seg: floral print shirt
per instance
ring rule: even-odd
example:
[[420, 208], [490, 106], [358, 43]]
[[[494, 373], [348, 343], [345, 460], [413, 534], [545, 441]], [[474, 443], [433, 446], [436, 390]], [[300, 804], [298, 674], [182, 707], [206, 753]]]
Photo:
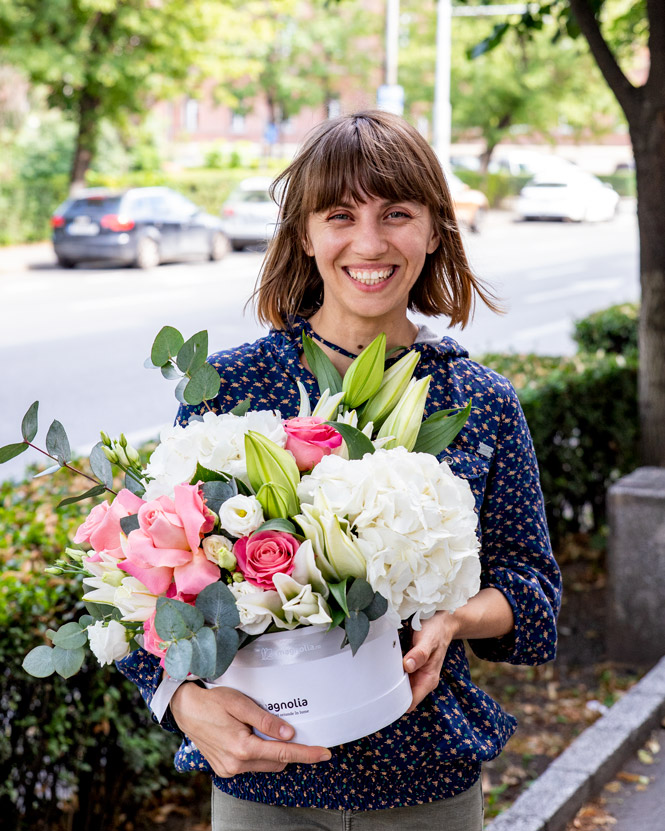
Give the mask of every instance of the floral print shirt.
[[[472, 412], [463, 430], [442, 455], [454, 472], [470, 481], [480, 519], [482, 586], [498, 588], [510, 603], [514, 617], [514, 632], [502, 638], [470, 641], [471, 650], [485, 660], [534, 665], [554, 659], [556, 648], [556, 619], [560, 602], [560, 574], [550, 548], [537, 465], [528, 428], [515, 391], [505, 378], [473, 361], [455, 341], [445, 336], [438, 342], [416, 342], [413, 347], [421, 353], [417, 375], [432, 374], [425, 417], [438, 410], [462, 407], [472, 398]], [[280, 773], [248, 773], [229, 778], [212, 777], [215, 785], [232, 796], [273, 805], [364, 810], [409, 806], [450, 797], [470, 788], [478, 778], [481, 763], [498, 755], [515, 729], [515, 719], [472, 683], [463, 642], [456, 640], [449, 647], [438, 686], [416, 709], [375, 734], [332, 749], [332, 760], [314, 765], [290, 765]], [[314, 403], [319, 395], [316, 379], [300, 362], [302, 331], [310, 331], [308, 322], [296, 317], [288, 330], [274, 330], [258, 341], [211, 355], [208, 360], [218, 371], [223, 382], [214, 409], [223, 413], [249, 397], [252, 409], [278, 409], [283, 417], [297, 416], [300, 400], [296, 381], [300, 379]], [[122, 672], [137, 684], [148, 705], [163, 675], [157, 658], [140, 649], [118, 664]], [[174, 761], [178, 771], [213, 771], [196, 747], [185, 736]], [[183, 424], [201, 408], [181, 407], [176, 421]], [[162, 725], [177, 730], [166, 718]]]

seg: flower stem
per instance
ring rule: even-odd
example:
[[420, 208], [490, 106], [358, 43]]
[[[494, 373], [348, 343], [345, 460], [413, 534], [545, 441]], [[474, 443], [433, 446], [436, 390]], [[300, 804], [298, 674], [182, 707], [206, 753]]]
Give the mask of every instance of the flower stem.
[[[103, 484], [102, 482], [67, 463], [60, 463], [58, 459], [50, 454], [46, 451], [30, 442], [25, 442], [31, 447], [54, 461], [58, 462], [60, 466], [65, 468], [76, 474], [81, 476], [96, 484]], [[104, 486], [106, 491], [117, 496], [117, 492], [108, 487]]]

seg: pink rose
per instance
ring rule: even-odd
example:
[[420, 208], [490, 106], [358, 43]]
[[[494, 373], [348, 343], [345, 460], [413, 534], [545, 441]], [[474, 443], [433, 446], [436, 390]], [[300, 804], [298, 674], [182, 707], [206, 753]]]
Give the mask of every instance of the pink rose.
[[154, 624], [154, 620], [156, 612], [152, 612], [154, 613], [144, 622], [143, 627], [144, 632], [143, 639], [143, 647], [147, 652], [160, 658], [160, 663], [163, 667], [163, 660], [167, 650], [161, 647], [162, 640], [157, 633]]
[[129, 533], [124, 549], [126, 559], [119, 567], [144, 583], [152, 594], [163, 595], [174, 580], [178, 591], [196, 595], [206, 586], [220, 578], [219, 567], [207, 560], [200, 547], [201, 536], [214, 528], [215, 518], [202, 499], [198, 486], [180, 485], [175, 487], [173, 500], [166, 496], [144, 503], [138, 511], [139, 528]]
[[319, 463], [323, 455], [328, 455], [342, 444], [342, 435], [332, 427], [324, 423], [321, 418], [315, 416], [291, 418], [283, 423], [287, 436], [285, 448], [294, 455], [299, 471], [309, 470]]
[[77, 545], [88, 541], [95, 552], [107, 551], [120, 560], [123, 556], [121, 548], [121, 534], [120, 519], [127, 516], [137, 513], [144, 504], [143, 500], [133, 494], [128, 489], [122, 489], [111, 503], [103, 502], [94, 507], [84, 522], [77, 530], [74, 541]]
[[289, 533], [266, 530], [258, 532], [238, 540], [233, 547], [233, 552], [237, 560], [239, 569], [249, 583], [265, 590], [274, 590], [272, 576], [278, 573], [291, 574], [294, 568], [294, 558], [300, 543]]

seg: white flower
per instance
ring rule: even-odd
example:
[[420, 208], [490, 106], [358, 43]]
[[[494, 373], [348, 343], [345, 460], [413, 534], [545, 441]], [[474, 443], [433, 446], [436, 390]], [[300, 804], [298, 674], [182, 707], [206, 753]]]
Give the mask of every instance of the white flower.
[[300, 625], [325, 625], [331, 623], [330, 610], [327, 604], [321, 595], [313, 590], [310, 584], [302, 585], [290, 576], [282, 573], [274, 574], [273, 582], [281, 599], [284, 616], [287, 622], [295, 622]]
[[237, 628], [250, 635], [257, 635], [263, 633], [273, 622], [281, 628], [295, 628], [295, 624], [288, 624], [282, 620], [282, 601], [277, 591], [263, 591], [245, 581], [230, 584], [229, 588], [235, 598], [241, 622]]
[[211, 535], [204, 538], [202, 542], [202, 548], [207, 559], [221, 568], [231, 571], [236, 568], [237, 562], [235, 557], [232, 552], [233, 543], [223, 535]]
[[123, 616], [122, 620], [143, 622], [149, 618], [155, 610], [157, 598], [136, 578], [128, 575], [117, 568], [118, 559], [101, 553], [102, 561], [93, 563], [86, 562], [86, 567], [95, 575], [83, 579], [84, 585], [93, 590], [87, 592], [83, 597], [84, 601], [106, 604], [118, 608]]
[[129, 652], [128, 632], [118, 621], [112, 620], [106, 625], [101, 621], [97, 621], [87, 628], [88, 637], [91, 650], [101, 666], [110, 664], [127, 656]]
[[147, 486], [144, 498], [150, 500], [162, 495], [172, 496], [175, 485], [190, 481], [195, 474], [197, 463], [207, 469], [237, 477], [248, 484], [244, 445], [244, 436], [248, 429], [263, 434], [281, 447], [286, 444], [286, 436], [279, 411], [248, 411], [244, 416], [236, 416], [229, 413], [218, 415], [207, 411], [201, 420], [196, 420], [183, 427], [179, 425], [166, 428], [160, 433], [160, 443], [153, 453], [145, 471], [153, 480]]
[[264, 521], [262, 506], [256, 497], [238, 494], [223, 502], [219, 510], [220, 522], [223, 529], [236, 537], [247, 536], [258, 528]]
[[421, 621], [439, 610], [455, 611], [480, 589], [479, 543], [476, 534], [477, 522], [474, 499], [468, 483], [453, 474], [446, 463], [440, 463], [431, 454], [411, 453], [401, 446], [390, 450], [381, 449], [358, 460], [346, 460], [332, 455], [324, 457], [311, 473], [303, 478], [297, 493], [302, 502], [311, 504], [316, 511], [332, 511], [337, 517], [346, 519], [357, 536], [357, 543], [367, 562], [367, 579], [374, 590], [382, 594], [402, 620], [413, 615], [413, 625], [418, 629]]

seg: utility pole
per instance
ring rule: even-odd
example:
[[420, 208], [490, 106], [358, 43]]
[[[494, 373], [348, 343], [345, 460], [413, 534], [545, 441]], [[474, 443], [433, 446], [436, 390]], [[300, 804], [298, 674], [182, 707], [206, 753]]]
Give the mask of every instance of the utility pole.
[[399, 0], [386, 0], [385, 56], [385, 65], [384, 82], [377, 91], [377, 107], [402, 116], [404, 105], [404, 90], [398, 83], [399, 41], [399, 30], [400, 4]]

